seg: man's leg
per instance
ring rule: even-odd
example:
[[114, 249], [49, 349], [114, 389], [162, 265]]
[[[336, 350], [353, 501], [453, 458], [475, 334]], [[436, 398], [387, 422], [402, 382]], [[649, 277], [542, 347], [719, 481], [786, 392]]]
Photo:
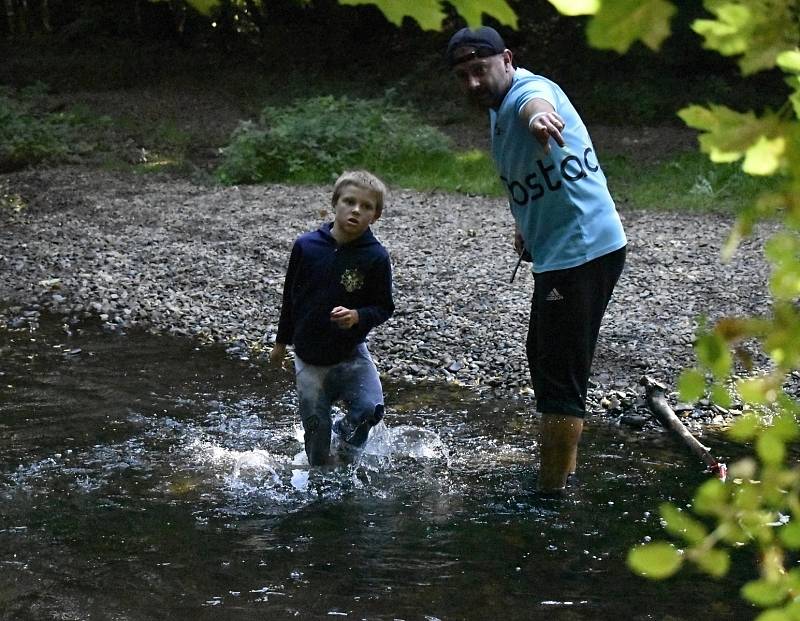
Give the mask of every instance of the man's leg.
[[538, 482], [538, 490], [544, 493], [556, 493], [564, 489], [569, 475], [574, 474], [576, 470], [578, 446], [583, 427], [583, 419], [575, 416], [544, 413], [541, 418], [540, 437], [540, 466]]
[[576, 471], [578, 444], [582, 433], [589, 374], [602, 318], [624, 264], [626, 250], [622, 249], [578, 267], [559, 271], [537, 274], [526, 347], [537, 406], [541, 414], [539, 490], [551, 494], [564, 488], [568, 476]]

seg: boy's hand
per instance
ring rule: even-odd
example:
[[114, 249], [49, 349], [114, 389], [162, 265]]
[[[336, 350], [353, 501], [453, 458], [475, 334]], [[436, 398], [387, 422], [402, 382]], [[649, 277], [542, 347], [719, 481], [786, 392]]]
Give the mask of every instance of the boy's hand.
[[331, 321], [335, 323], [339, 328], [348, 329], [358, 324], [359, 320], [358, 311], [353, 309], [348, 309], [341, 306], [337, 306], [331, 311], [330, 315]]
[[285, 368], [287, 349], [285, 344], [281, 343], [275, 343], [270, 353], [269, 360], [271, 366], [279, 368]]

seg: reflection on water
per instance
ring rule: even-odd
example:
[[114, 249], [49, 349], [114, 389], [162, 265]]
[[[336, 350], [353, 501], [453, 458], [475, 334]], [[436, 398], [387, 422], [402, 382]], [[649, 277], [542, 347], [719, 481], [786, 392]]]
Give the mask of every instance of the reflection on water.
[[332, 446], [338, 462], [327, 469], [307, 467], [290, 377], [176, 339], [135, 334], [119, 336], [88, 327], [69, 338], [52, 319], [35, 332], [0, 332], [0, 616], [4, 619], [330, 619], [641, 619], [752, 618], [752, 611], [739, 600], [733, 579], [715, 581], [688, 573], [666, 583], [649, 583], [632, 576], [623, 564], [627, 549], [648, 537], [662, 537], [656, 508], [665, 499], [685, 505], [703, 476], [698, 465], [665, 437], [637, 436], [591, 419], [583, 440], [580, 485], [566, 501], [541, 501], [534, 496], [536, 420], [518, 403], [482, 402], [472, 395], [443, 387], [386, 386], [387, 415], [360, 454]]

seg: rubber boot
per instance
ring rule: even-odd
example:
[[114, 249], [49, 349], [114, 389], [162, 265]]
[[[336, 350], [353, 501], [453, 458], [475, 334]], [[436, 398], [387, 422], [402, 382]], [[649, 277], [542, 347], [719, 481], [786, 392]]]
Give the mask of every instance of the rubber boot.
[[553, 414], [544, 414], [541, 418], [540, 445], [540, 467], [538, 481], [538, 492], [546, 494], [558, 494], [565, 488], [568, 476], [575, 473], [577, 460], [577, 449], [583, 427], [583, 419], [574, 416]]

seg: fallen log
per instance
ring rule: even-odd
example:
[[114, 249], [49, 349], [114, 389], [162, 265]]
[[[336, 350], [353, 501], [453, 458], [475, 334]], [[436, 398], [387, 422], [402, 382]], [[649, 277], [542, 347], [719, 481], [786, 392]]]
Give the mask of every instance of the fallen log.
[[719, 461], [711, 455], [710, 450], [698, 441], [680, 420], [670, 406], [666, 398], [666, 387], [656, 380], [648, 376], [643, 376], [639, 383], [645, 387], [647, 405], [654, 416], [663, 426], [677, 435], [687, 446], [692, 452], [704, 462], [708, 470], [724, 482], [727, 475], [727, 468], [725, 464]]

